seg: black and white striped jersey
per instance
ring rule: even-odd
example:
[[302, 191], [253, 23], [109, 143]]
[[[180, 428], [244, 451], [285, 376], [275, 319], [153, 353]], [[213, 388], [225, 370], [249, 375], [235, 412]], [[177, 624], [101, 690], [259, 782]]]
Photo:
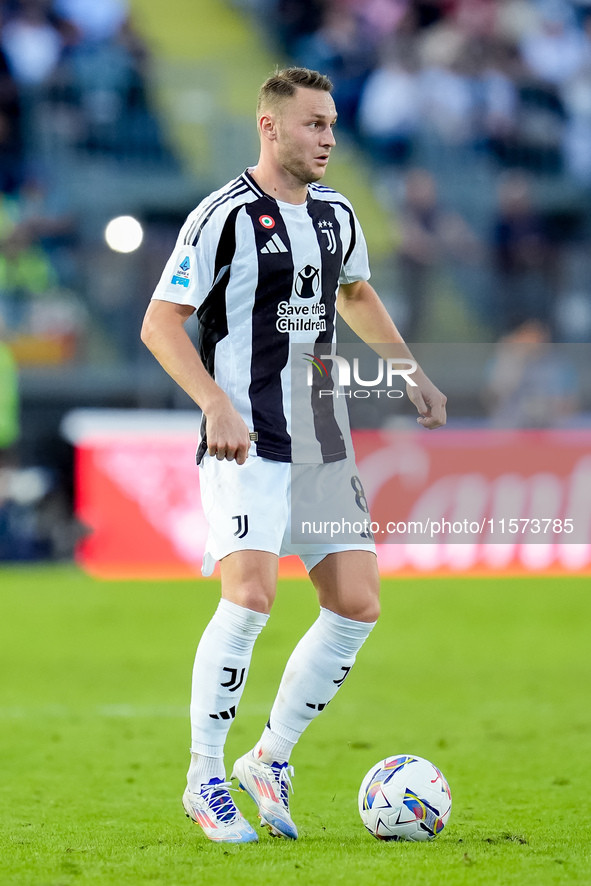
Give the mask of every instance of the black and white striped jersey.
[[[331, 462], [347, 457], [348, 419], [331, 397], [318, 398], [318, 383], [309, 386], [305, 408], [298, 404], [298, 416], [293, 415], [291, 345], [309, 345], [310, 354], [322, 355], [335, 340], [336, 300], [339, 284], [369, 279], [368, 254], [363, 234], [349, 201], [334, 190], [317, 184], [309, 184], [307, 201], [299, 206], [280, 202], [262, 192], [248, 171], [208, 197], [188, 216], [152, 298], [195, 307], [199, 320], [199, 353], [207, 369], [228, 396], [253, 433], [257, 455], [279, 461]], [[305, 447], [292, 447], [292, 422], [310, 430]], [[203, 426], [198, 461], [206, 450], [206, 430]], [[310, 368], [302, 360], [302, 373]]]

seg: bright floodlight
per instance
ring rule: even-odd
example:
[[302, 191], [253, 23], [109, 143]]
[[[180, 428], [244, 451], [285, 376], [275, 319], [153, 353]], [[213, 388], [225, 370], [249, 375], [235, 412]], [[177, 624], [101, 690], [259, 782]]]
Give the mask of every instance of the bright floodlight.
[[129, 253], [134, 251], [141, 245], [143, 238], [143, 230], [141, 225], [138, 220], [131, 216], [121, 216], [113, 219], [107, 224], [105, 231], [105, 239], [109, 247], [113, 250], [122, 253]]

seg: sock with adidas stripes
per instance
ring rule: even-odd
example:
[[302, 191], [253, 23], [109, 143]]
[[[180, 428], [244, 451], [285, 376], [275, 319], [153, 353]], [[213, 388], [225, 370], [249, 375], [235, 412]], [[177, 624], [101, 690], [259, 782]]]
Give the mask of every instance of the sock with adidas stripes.
[[225, 777], [223, 766], [223, 750], [227, 734], [235, 716], [246, 680], [255, 641], [268, 620], [268, 615], [244, 608], [222, 598], [214, 615], [205, 630], [199, 643], [194, 663], [190, 709], [191, 721], [191, 746], [192, 760], [189, 772], [190, 784], [205, 783], [212, 777]]
[[306, 727], [322, 711], [335, 695], [352, 668], [357, 653], [376, 624], [351, 620], [322, 607], [319, 617], [295, 648], [286, 666], [268, 723], [254, 751], [255, 755], [264, 762], [287, 762], [294, 746]]

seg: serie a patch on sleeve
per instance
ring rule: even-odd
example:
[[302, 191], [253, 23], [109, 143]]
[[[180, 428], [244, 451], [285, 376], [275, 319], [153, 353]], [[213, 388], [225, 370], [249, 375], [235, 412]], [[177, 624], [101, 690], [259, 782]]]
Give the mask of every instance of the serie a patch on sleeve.
[[171, 285], [180, 285], [187, 288], [189, 285], [190, 272], [191, 264], [189, 256], [185, 256], [179, 265], [171, 281]]

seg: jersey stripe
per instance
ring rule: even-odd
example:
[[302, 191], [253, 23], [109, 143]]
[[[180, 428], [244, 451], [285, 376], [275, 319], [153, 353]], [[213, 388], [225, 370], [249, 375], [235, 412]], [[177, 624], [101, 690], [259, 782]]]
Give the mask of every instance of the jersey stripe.
[[340, 201], [330, 201], [330, 202], [340, 206], [348, 213], [350, 226], [350, 242], [349, 247], [343, 259], [343, 265], [346, 265], [356, 245], [356, 231], [354, 215], [350, 207], [346, 204]]
[[309, 186], [309, 190], [335, 194], [337, 193], [335, 190], [327, 186], [320, 185], [317, 183], [311, 183]]
[[[253, 225], [259, 270], [252, 315], [252, 349], [249, 394], [252, 412], [253, 429], [258, 435], [257, 454], [288, 462], [291, 460], [291, 442], [285, 418], [281, 372], [288, 365], [290, 336], [288, 332], [279, 332], [276, 327], [278, 306], [280, 301], [290, 297], [293, 285], [294, 271], [290, 240], [285, 223], [275, 200], [273, 210], [269, 211], [269, 197], [247, 204], [246, 211]], [[275, 232], [288, 247], [288, 252], [260, 253], [269, 238], [268, 232], [258, 220], [263, 211], [270, 212], [275, 222]]]
[[243, 188], [243, 189], [219, 199], [216, 203], [213, 204], [208, 213], [202, 220], [193, 237], [191, 245], [196, 246], [203, 229], [214, 213], [224, 204], [248, 193], [248, 188]]
[[[342, 259], [342, 243], [340, 233], [340, 226], [333, 207], [330, 202], [312, 199], [307, 201], [308, 214], [312, 220], [319, 246], [321, 258], [321, 303], [325, 305], [326, 330], [317, 334], [314, 356], [322, 357], [322, 347], [333, 342], [336, 307], [335, 281], [338, 281]], [[320, 444], [323, 463], [340, 460], [346, 456], [346, 445], [334, 413], [334, 397], [320, 397], [320, 390], [335, 389], [332, 375], [327, 379], [323, 379], [319, 374], [313, 373], [313, 384], [311, 390], [311, 403], [313, 414], [315, 436]]]
[[240, 177], [231, 182], [222, 189], [204, 200], [199, 206], [184, 238], [184, 245], [190, 245], [193, 237], [200, 222], [211, 207], [225, 196], [230, 196], [243, 187]]
[[261, 190], [256, 183], [247, 168], [240, 178], [244, 181], [259, 198], [264, 198], [270, 201], [271, 204], [275, 204], [275, 200]]

